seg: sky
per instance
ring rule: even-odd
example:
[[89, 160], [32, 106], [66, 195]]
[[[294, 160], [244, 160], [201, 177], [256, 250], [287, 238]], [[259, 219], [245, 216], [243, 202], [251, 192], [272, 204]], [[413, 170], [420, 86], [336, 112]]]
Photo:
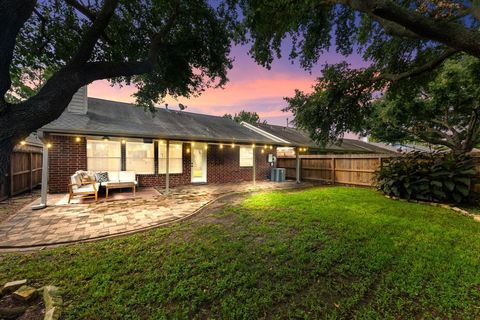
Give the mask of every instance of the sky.
[[[229, 82], [222, 88], [212, 88], [208, 89], [198, 97], [193, 97], [189, 99], [181, 98], [176, 100], [171, 97], [166, 97], [165, 101], [171, 109], [177, 109], [179, 102], [187, 106], [186, 111], [222, 116], [226, 113], [234, 114], [242, 110], [257, 112], [261, 119], [273, 124], [286, 125], [287, 119], [292, 120], [292, 115], [281, 110], [287, 106], [283, 98], [294, 95], [295, 88], [310, 93], [316, 79], [320, 74], [321, 66], [326, 63], [335, 63], [345, 60], [357, 67], [364, 64], [359, 56], [344, 57], [334, 52], [329, 52], [323, 55], [317, 64], [311, 71], [303, 70], [297, 62], [292, 63], [288, 58], [288, 43], [285, 43], [282, 50], [284, 54], [281, 59], [275, 60], [269, 70], [255, 63], [248, 53], [249, 47], [245, 45], [232, 46], [231, 56], [235, 59], [232, 69], [228, 73]], [[88, 88], [88, 96], [124, 102], [134, 102], [132, 95], [135, 91], [135, 87], [111, 87], [107, 80], [91, 83]]]

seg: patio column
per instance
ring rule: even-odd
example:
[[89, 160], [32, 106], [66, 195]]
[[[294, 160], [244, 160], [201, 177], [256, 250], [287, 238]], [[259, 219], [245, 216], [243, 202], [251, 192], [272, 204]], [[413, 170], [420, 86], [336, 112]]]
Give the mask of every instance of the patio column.
[[166, 143], [166, 168], [165, 185], [165, 193], [168, 194], [169, 192], [169, 163], [170, 153], [169, 148], [170, 144], [170, 140], [167, 140]]
[[300, 183], [300, 163], [299, 148], [297, 147], [295, 148], [296, 162], [296, 183]]
[[253, 184], [255, 187], [256, 183], [256, 150], [255, 146], [252, 146], [253, 157], [252, 162], [252, 176]]
[[41, 204], [32, 206], [32, 209], [36, 210], [45, 208], [47, 205], [47, 200], [48, 178], [48, 145], [49, 144], [44, 141], [43, 142], [42, 164], [41, 197]]

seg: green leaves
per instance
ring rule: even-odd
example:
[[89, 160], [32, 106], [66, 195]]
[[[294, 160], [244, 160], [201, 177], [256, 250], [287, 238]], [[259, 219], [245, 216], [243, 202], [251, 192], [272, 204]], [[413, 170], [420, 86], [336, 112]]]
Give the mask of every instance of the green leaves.
[[434, 153], [430, 154], [417, 152], [413, 152], [400, 157], [392, 159], [389, 163], [384, 165], [377, 173], [377, 177], [378, 187], [386, 194], [402, 198], [441, 202], [449, 202], [462, 203], [471, 201], [475, 195], [471, 188], [477, 178], [474, 162], [470, 157], [463, 155], [456, 155], [444, 153]]
[[336, 142], [346, 131], [362, 132], [364, 127], [364, 119], [368, 118], [373, 91], [378, 89], [370, 83], [374, 75], [372, 69], [354, 70], [345, 62], [333, 65], [327, 65], [322, 71], [324, 76], [318, 80], [313, 93], [307, 94], [298, 90], [293, 98], [285, 98], [289, 105], [286, 109], [294, 114], [296, 126], [308, 131], [313, 139], [319, 143]]
[[[151, 107], [168, 94], [174, 96], [188, 96], [200, 93], [208, 87], [223, 86], [227, 81], [227, 72], [232, 66], [232, 61], [229, 56], [230, 51], [232, 31], [225, 18], [205, 0], [183, 1], [156, 0], [136, 1], [120, 0], [112, 18], [93, 49], [89, 62], [110, 62], [121, 63], [152, 60], [154, 65], [149, 72], [139, 72], [132, 76], [122, 76], [109, 80], [114, 84], [134, 84], [138, 89], [136, 95], [137, 103], [145, 107]], [[77, 52], [79, 44], [91, 26], [91, 20], [68, 4], [68, 1], [40, 1], [37, 5], [36, 12], [27, 22], [17, 40], [11, 71], [13, 82], [12, 93], [24, 100], [36, 93], [26, 91], [25, 85], [36, 88], [41, 87], [53, 73], [49, 69], [55, 71], [67, 64]], [[86, 9], [95, 15], [101, 10], [104, 1], [81, 1]]]

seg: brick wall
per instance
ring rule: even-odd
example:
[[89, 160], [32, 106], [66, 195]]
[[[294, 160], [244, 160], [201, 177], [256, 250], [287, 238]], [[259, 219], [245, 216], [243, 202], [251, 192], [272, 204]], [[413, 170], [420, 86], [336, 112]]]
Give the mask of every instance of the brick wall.
[[[190, 144], [186, 143], [183, 143], [182, 158], [183, 156], [183, 172], [180, 174], [170, 174], [169, 177], [171, 187], [188, 184], [192, 183], [191, 182], [191, 160], [190, 153], [186, 151], [190, 149]], [[138, 180], [140, 186], [157, 186], [164, 187], [166, 174], [148, 174], [146, 175], [137, 175]], [[155, 172], [158, 172], [158, 163], [155, 163]], [[156, 158], [158, 155], [156, 152]]]
[[54, 193], [64, 193], [68, 191], [68, 185], [70, 182], [70, 176], [75, 172], [79, 170], [87, 170], [86, 144], [86, 140], [82, 137], [79, 143], [74, 140], [77, 138], [70, 136], [60, 136], [52, 135], [47, 137], [48, 141], [52, 146], [49, 150], [49, 192]]
[[[232, 148], [226, 145], [222, 150], [216, 145], [211, 145], [208, 150], [207, 157], [207, 182], [212, 183], [240, 182], [243, 181], [251, 181], [253, 177], [253, 172], [252, 167], [240, 167], [239, 162], [239, 147]], [[256, 162], [256, 178], [258, 181], [267, 179], [268, 173], [270, 170], [270, 166], [267, 161], [267, 153], [262, 154], [260, 147], [255, 148]]]
[[[76, 142], [76, 138], [67, 136], [49, 136], [48, 141], [52, 143], [52, 147], [49, 151], [49, 192], [54, 193], [63, 193], [68, 191], [68, 185], [70, 176], [76, 171], [81, 170], [87, 170], [86, 145], [86, 140], [82, 137], [80, 142]], [[239, 167], [239, 147], [231, 148], [227, 145], [222, 149], [215, 145], [209, 145], [207, 156], [207, 183], [218, 183], [252, 181], [252, 167]], [[190, 143], [183, 143], [183, 173], [179, 174], [170, 174], [170, 185], [172, 187], [191, 183], [191, 166]], [[260, 147], [255, 148], [256, 160], [256, 179], [259, 181], [267, 179], [270, 170], [270, 166], [267, 161], [267, 154], [275, 152], [269, 150], [262, 154]], [[146, 175], [137, 175], [140, 186], [154, 186], [165, 187], [165, 174], [148, 174]]]

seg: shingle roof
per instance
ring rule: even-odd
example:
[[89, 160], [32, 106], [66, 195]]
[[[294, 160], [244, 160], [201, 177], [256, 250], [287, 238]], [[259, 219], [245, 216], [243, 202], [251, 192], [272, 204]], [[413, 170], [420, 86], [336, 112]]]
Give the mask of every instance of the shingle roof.
[[226, 142], [273, 144], [280, 144], [229, 119], [221, 117], [173, 110], [162, 109], [158, 108], [154, 114], [132, 104], [93, 98], [88, 98], [88, 111], [86, 115], [76, 114], [66, 111], [56, 120], [41, 128], [40, 131], [55, 133], [80, 134], [87, 135], [106, 135], [126, 137], [165, 138], [171, 139]]
[[334, 144], [328, 144], [323, 148], [321, 147], [312, 140], [306, 132], [296, 128], [260, 123], [254, 124], [254, 126], [268, 133], [287, 141], [291, 142], [292, 145], [313, 148], [318, 148], [327, 151], [352, 152], [383, 153], [393, 153], [393, 151], [386, 148], [382, 148], [363, 141], [350, 139], [343, 139], [340, 145]]

